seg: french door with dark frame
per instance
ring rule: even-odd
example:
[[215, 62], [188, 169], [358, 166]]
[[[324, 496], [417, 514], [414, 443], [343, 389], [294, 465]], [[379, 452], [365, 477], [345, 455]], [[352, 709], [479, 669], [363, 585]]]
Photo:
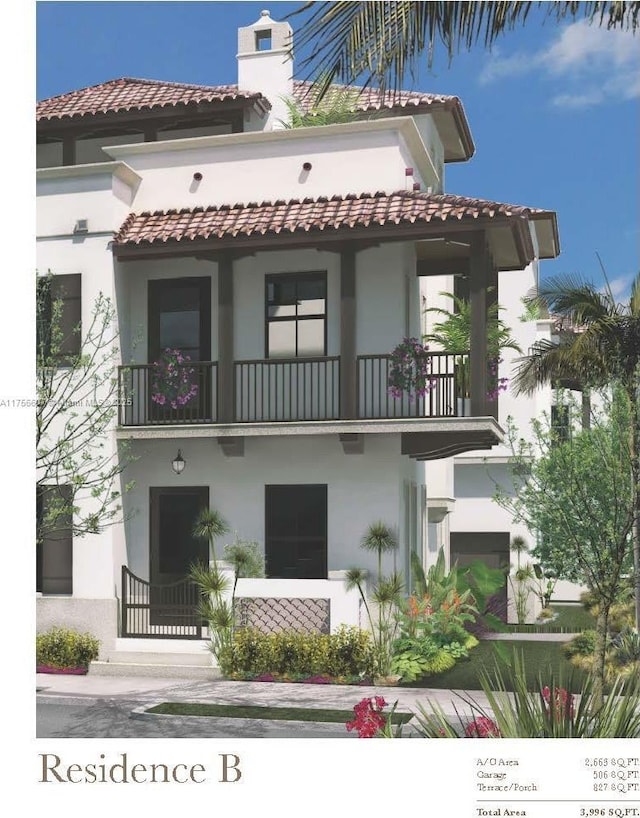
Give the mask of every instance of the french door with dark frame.
[[199, 593], [196, 587], [184, 582], [192, 565], [198, 563], [209, 565], [209, 545], [207, 541], [193, 536], [193, 528], [200, 512], [209, 507], [209, 486], [196, 486], [192, 487], [153, 487], [149, 488], [150, 510], [150, 545], [149, 549], [150, 563], [150, 620], [152, 625], [195, 625], [195, 607], [199, 600]]
[[297, 484], [293, 485], [265, 485], [265, 551], [266, 573], [269, 578], [327, 579], [327, 485]]
[[[151, 397], [158, 387], [162, 390], [161, 378], [150, 371], [149, 394], [149, 414], [153, 421], [170, 423], [175, 420], [196, 422], [213, 420], [212, 412], [216, 409], [212, 405], [214, 369], [202, 363], [211, 361], [211, 277], [190, 277], [185, 278], [149, 280], [148, 285], [148, 360], [150, 364], [160, 360], [165, 350], [177, 350], [185, 359], [195, 364], [181, 367], [180, 385], [194, 386], [195, 394], [183, 403], [182, 395], [175, 408], [170, 405], [173, 394], [168, 394], [166, 403], [161, 405]], [[169, 393], [175, 391], [172, 380], [168, 379], [167, 389]]]

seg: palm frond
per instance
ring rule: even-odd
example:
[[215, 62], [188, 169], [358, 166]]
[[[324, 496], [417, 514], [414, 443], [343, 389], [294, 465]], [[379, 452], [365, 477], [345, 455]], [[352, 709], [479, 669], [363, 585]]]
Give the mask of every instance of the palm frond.
[[548, 307], [550, 313], [567, 318], [575, 325], [579, 326], [606, 321], [617, 314], [617, 307], [610, 291], [600, 292], [590, 283], [577, 276], [565, 275], [550, 278], [540, 284], [536, 301], [539, 305]]
[[640, 271], [632, 281], [629, 305], [629, 313], [632, 318], [640, 319]]
[[398, 90], [406, 76], [414, 76], [424, 60], [431, 67], [437, 46], [444, 47], [450, 60], [462, 48], [468, 49], [480, 42], [488, 49], [502, 34], [525, 24], [533, 6], [545, 10], [546, 16], [559, 20], [583, 17], [609, 28], [637, 28], [640, 9], [640, 2], [502, 2], [409, 2], [401, 0], [397, 2], [305, 2], [288, 17], [302, 16], [302, 24], [295, 34], [296, 48], [311, 53], [301, 64], [308, 76], [321, 76], [317, 91], [323, 95], [333, 81], [340, 80], [351, 83], [362, 77], [365, 85], [377, 84], [382, 91], [389, 89]]
[[398, 541], [393, 529], [381, 520], [370, 524], [362, 538], [360, 544], [363, 549], [380, 553], [386, 553], [397, 549], [398, 545]]
[[229, 527], [226, 521], [218, 511], [214, 509], [203, 509], [198, 516], [193, 529], [193, 536], [198, 538], [205, 539], [211, 542], [229, 532]]

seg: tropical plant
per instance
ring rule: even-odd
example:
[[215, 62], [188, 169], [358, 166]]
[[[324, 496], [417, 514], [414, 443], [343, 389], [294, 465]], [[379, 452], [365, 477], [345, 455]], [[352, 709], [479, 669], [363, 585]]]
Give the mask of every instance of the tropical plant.
[[543, 610], [549, 609], [554, 591], [558, 581], [558, 577], [554, 571], [550, 569], [546, 569], [538, 563], [534, 563], [533, 568], [536, 581], [535, 591], [539, 601]]
[[360, 546], [363, 550], [376, 553], [378, 562], [378, 580], [382, 580], [382, 555], [395, 551], [398, 547], [398, 542], [397, 537], [393, 529], [385, 523], [381, 521], [377, 521], [370, 524], [361, 539]]
[[[640, 738], [640, 677], [615, 680], [602, 703], [597, 684], [591, 676], [579, 688], [574, 682], [572, 675], [557, 677], [539, 675], [538, 690], [531, 690], [527, 684], [523, 655], [516, 651], [504, 670], [497, 664], [493, 672], [483, 674], [481, 684], [488, 706], [481, 706], [474, 697], [467, 694], [458, 694], [462, 705], [472, 713], [474, 721], [485, 719], [494, 724], [493, 736], [501, 738]], [[440, 706], [432, 704], [430, 710], [420, 706], [415, 717], [417, 734], [426, 738], [457, 738], [466, 734], [468, 719], [458, 714], [457, 724], [445, 715]]]
[[238, 579], [242, 577], [251, 578], [264, 577], [265, 573], [264, 558], [258, 543], [254, 541], [248, 541], [240, 540], [237, 535], [234, 543], [225, 545], [223, 551], [223, 557], [224, 561], [232, 566], [234, 571], [234, 580], [232, 596], [235, 596]]
[[321, 80], [309, 86], [307, 95], [302, 103], [298, 99], [282, 98], [287, 108], [288, 120], [280, 123], [287, 129], [293, 129], [338, 124], [354, 121], [358, 118], [357, 101], [359, 94], [359, 90], [343, 86], [333, 86], [320, 98], [317, 88], [323, 84]]
[[375, 669], [376, 675], [381, 677], [390, 675], [396, 626], [395, 612], [400, 602], [402, 593], [404, 587], [402, 579], [398, 573], [394, 572], [388, 577], [381, 577], [373, 586], [371, 593], [371, 599], [375, 604], [375, 613], [372, 613], [366, 593], [367, 572], [359, 568], [351, 568], [346, 572], [345, 583], [347, 590], [357, 589], [359, 593], [365, 609], [373, 639], [375, 655]]
[[531, 592], [531, 583], [534, 578], [534, 570], [530, 563], [521, 564], [522, 554], [528, 553], [529, 549], [528, 545], [524, 537], [517, 535], [511, 539], [511, 551], [516, 554], [517, 560], [514, 572], [509, 577], [509, 582], [511, 586], [513, 594], [514, 602], [518, 624], [525, 624], [528, 613], [528, 605]]
[[[559, 319], [559, 331], [556, 340], [537, 342], [529, 355], [521, 359], [513, 383], [516, 393], [532, 394], [541, 384], [569, 382], [584, 389], [596, 389], [618, 384], [626, 397], [630, 408], [628, 429], [633, 490], [634, 521], [632, 534], [635, 584], [635, 608], [636, 628], [640, 627], [640, 344], [640, 272], [632, 283], [629, 300], [625, 303], [618, 303], [609, 285], [603, 291], [578, 277], [568, 276], [553, 278], [541, 283], [537, 293], [529, 299]], [[633, 4], [636, 17], [639, 4]]]
[[210, 638], [208, 648], [216, 659], [218, 666], [222, 666], [225, 657], [231, 648], [233, 640], [234, 624], [233, 597], [227, 599], [231, 585], [231, 581], [218, 566], [216, 562], [208, 566], [196, 564], [192, 565], [188, 575], [190, 579], [198, 588], [200, 592], [200, 599], [197, 610], [200, 618], [207, 622]]
[[[441, 316], [443, 320], [434, 324], [431, 333], [424, 334], [423, 341], [436, 344], [445, 352], [460, 356], [455, 363], [458, 380], [458, 394], [467, 397], [470, 383], [467, 357], [470, 349], [471, 333], [471, 306], [468, 300], [445, 291], [441, 294], [452, 301], [452, 310], [435, 307], [428, 308], [425, 312]], [[488, 396], [493, 399], [507, 388], [508, 379], [499, 377], [498, 367], [502, 360], [500, 354], [503, 349], [511, 349], [522, 354], [521, 349], [511, 334], [511, 330], [501, 319], [499, 313], [503, 308], [494, 302], [487, 309], [487, 351], [489, 372], [488, 387]]]
[[403, 2], [304, 2], [292, 15], [304, 15], [301, 29], [296, 32], [296, 47], [310, 55], [303, 60], [302, 68], [311, 75], [320, 77], [318, 92], [321, 97], [336, 79], [351, 83], [360, 77], [366, 85], [373, 83], [383, 89], [399, 89], [406, 75], [415, 76], [422, 59], [431, 67], [438, 45], [444, 47], [450, 60], [463, 47], [468, 50], [480, 41], [487, 49], [505, 32], [524, 24], [528, 20], [532, 7], [544, 8], [547, 16], [558, 21], [583, 17], [611, 29], [636, 29], [640, 12], [640, 2], [572, 2], [562, 1], [546, 3], [520, 2]]
[[215, 540], [228, 533], [229, 529], [228, 523], [216, 509], [205, 509], [201, 511], [196, 520], [193, 529], [193, 536], [200, 539], [205, 539], [209, 542], [210, 556], [217, 568], [217, 561], [215, 547]]

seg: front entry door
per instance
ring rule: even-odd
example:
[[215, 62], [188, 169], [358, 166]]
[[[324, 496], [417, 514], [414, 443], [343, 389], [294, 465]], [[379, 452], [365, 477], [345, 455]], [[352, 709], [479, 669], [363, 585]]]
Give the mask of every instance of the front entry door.
[[265, 546], [267, 577], [307, 579], [327, 579], [327, 485], [267, 485], [265, 489]]
[[194, 610], [199, 600], [199, 590], [185, 579], [193, 563], [209, 563], [209, 545], [205, 540], [194, 537], [192, 532], [197, 518], [202, 509], [209, 507], [209, 487], [150, 488], [150, 604], [151, 625], [195, 625]]

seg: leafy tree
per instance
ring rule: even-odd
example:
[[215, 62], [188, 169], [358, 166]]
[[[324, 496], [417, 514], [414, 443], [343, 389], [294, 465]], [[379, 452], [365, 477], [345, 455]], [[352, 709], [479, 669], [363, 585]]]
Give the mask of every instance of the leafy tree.
[[597, 690], [601, 696], [604, 679], [606, 639], [610, 609], [616, 602], [631, 564], [631, 534], [634, 520], [632, 456], [628, 432], [631, 410], [625, 392], [618, 390], [606, 408], [593, 414], [591, 429], [572, 428], [570, 436], [562, 442], [555, 437], [547, 419], [533, 421], [530, 440], [520, 437], [512, 422], [508, 423], [508, 440], [511, 451], [512, 490], [498, 485], [494, 500], [511, 513], [515, 522], [523, 523], [538, 535], [538, 544], [532, 553], [543, 564], [557, 567], [558, 577], [586, 585], [598, 603], [596, 652], [594, 662]]
[[[37, 518], [37, 542], [69, 528], [74, 537], [98, 533], [115, 521], [121, 510], [120, 476], [132, 459], [126, 446], [121, 443], [119, 453], [108, 448], [108, 437], [118, 410], [119, 393], [116, 369], [118, 352], [114, 310], [110, 300], [101, 293], [95, 301], [88, 327], [75, 326], [69, 331], [63, 316], [64, 303], [59, 291], [52, 287], [54, 276], [50, 273], [37, 279], [36, 296], [36, 476], [38, 497], [46, 499]], [[131, 482], [124, 485], [124, 492], [134, 486]], [[72, 337], [81, 341], [71, 344]]]
[[640, 325], [640, 272], [634, 280], [627, 303], [617, 303], [609, 286], [602, 293], [592, 284], [571, 276], [557, 277], [542, 283], [536, 295], [530, 299], [531, 303], [547, 310], [559, 321], [557, 340], [539, 342], [519, 363], [512, 385], [514, 392], [531, 394], [541, 385], [547, 383], [569, 383], [582, 389], [599, 388], [616, 383], [623, 390], [630, 407], [628, 431], [633, 483], [632, 505], [634, 509], [633, 542], [636, 627], [640, 627]]
[[415, 74], [424, 58], [431, 67], [437, 47], [444, 47], [450, 59], [462, 48], [470, 49], [479, 41], [488, 49], [505, 32], [525, 24], [533, 7], [544, 9], [546, 16], [556, 20], [584, 18], [611, 29], [627, 28], [636, 31], [639, 22], [640, 2], [620, 2], [613, 0], [606, 2], [453, 2], [305, 2], [292, 15], [305, 15], [296, 39], [296, 48], [310, 50], [310, 56], [303, 61], [303, 68], [312, 76], [321, 76], [318, 87], [321, 96], [333, 81], [338, 80], [351, 83], [363, 77], [366, 86], [374, 82], [382, 89], [398, 89], [406, 73]]

